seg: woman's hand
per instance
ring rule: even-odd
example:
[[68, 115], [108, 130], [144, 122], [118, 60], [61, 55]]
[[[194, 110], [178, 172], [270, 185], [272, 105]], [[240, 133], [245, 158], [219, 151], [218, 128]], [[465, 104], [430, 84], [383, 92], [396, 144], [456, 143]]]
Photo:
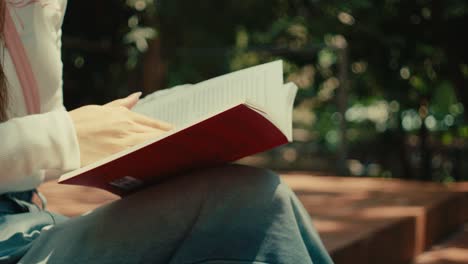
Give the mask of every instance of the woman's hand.
[[80, 148], [81, 162], [82, 167], [138, 144], [142, 143], [163, 133], [171, 129], [171, 125], [163, 122], [155, 120], [131, 111], [130, 110], [139, 100], [141, 93], [136, 93], [125, 98], [114, 101], [103, 106], [93, 105], [85, 106], [69, 112], [74, 123]]

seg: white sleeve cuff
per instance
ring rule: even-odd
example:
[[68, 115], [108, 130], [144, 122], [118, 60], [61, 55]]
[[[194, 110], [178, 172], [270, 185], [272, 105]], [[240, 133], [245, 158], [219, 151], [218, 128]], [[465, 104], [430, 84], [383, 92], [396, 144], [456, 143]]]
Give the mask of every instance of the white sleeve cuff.
[[[20, 188], [32, 189], [36, 187], [44, 180], [45, 174], [44, 170], [51, 170], [62, 173], [80, 168], [80, 150], [74, 126], [68, 112], [62, 110], [41, 114], [28, 116], [20, 118], [14, 118], [0, 124], [0, 134], [4, 136], [4, 141], [0, 150], [0, 182], [1, 190], [14, 191]], [[56, 173], [56, 177], [60, 176], [60, 173]]]
[[[37, 127], [33, 127], [33, 122], [28, 124], [28, 128], [22, 129], [26, 132], [21, 138], [29, 138], [31, 145], [36, 146], [30, 148], [29, 154], [31, 154], [30, 163], [37, 165], [32, 169], [49, 170], [53, 170], [65, 172], [80, 168], [80, 150], [75, 128], [70, 116], [67, 111], [60, 110], [43, 114], [31, 116], [31, 119], [36, 118]], [[35, 133], [37, 137], [36, 139], [29, 133]]]
[[68, 112], [66, 111], [59, 111], [58, 113], [63, 116], [63, 122], [62, 126], [63, 131], [62, 154], [63, 162], [59, 169], [65, 172], [73, 170], [80, 168], [81, 164], [80, 150], [79, 143], [75, 127], [73, 122]]

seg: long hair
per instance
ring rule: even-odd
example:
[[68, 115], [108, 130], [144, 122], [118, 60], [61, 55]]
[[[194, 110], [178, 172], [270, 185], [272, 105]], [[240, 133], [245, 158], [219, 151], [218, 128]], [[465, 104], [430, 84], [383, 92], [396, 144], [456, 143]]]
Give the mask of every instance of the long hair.
[[[6, 77], [3, 68], [3, 58], [0, 58], [0, 122], [6, 121], [7, 119], [8, 96], [7, 89], [6, 81]], [[6, 7], [5, 0], [0, 0], [0, 41], [3, 41], [4, 35], [4, 26]], [[0, 56], [3, 56], [3, 51], [0, 51]]]

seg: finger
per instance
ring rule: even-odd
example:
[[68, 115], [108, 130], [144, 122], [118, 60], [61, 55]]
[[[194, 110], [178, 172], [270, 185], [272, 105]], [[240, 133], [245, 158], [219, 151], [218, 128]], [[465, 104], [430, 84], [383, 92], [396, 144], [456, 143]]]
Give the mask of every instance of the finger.
[[121, 106], [131, 109], [137, 104], [142, 94], [141, 92], [137, 92], [130, 95], [125, 98], [115, 100], [105, 105], [105, 106], [109, 106], [116, 107]]
[[156, 120], [137, 113], [132, 112], [132, 117], [136, 123], [137, 123], [154, 128], [160, 129], [166, 131], [168, 131], [174, 128], [173, 125], [170, 124], [166, 122], [160, 120]]
[[138, 123], [135, 123], [132, 127], [130, 132], [142, 134], [147, 133], [157, 133], [158, 131], [163, 133], [168, 131], [163, 129], [157, 128], [150, 126]]

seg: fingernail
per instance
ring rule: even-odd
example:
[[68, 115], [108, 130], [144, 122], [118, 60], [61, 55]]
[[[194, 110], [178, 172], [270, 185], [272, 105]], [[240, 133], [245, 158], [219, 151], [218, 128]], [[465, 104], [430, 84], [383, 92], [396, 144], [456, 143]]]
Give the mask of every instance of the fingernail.
[[167, 123], [164, 124], [164, 125], [167, 130], [171, 130], [174, 129], [174, 125]]
[[139, 99], [141, 97], [142, 93], [143, 92], [137, 92], [132, 94], [128, 97], [136, 97], [134, 98]]
[[163, 121], [160, 121], [160, 122], [164, 129], [169, 130], [170, 130], [174, 129], [174, 125]]

